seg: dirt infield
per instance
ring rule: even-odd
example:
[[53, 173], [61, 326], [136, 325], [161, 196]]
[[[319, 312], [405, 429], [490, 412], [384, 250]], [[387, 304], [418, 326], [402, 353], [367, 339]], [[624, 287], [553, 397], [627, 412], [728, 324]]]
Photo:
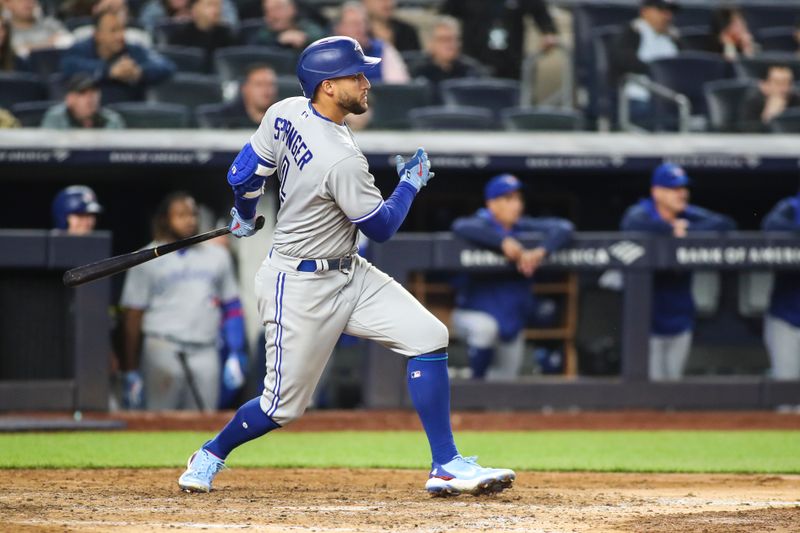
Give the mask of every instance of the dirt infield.
[[560, 473], [521, 473], [515, 488], [493, 498], [465, 496], [446, 500], [429, 498], [422, 488], [425, 471], [389, 471], [236, 469], [221, 473], [212, 494], [184, 494], [176, 487], [177, 469], [153, 470], [6, 470], [0, 497], [0, 528], [4, 531], [35, 531], [122, 532], [198, 530], [317, 531], [446, 531], [607, 532], [616, 531], [647, 532], [700, 531], [708, 533], [800, 531], [800, 476], [664, 475]]

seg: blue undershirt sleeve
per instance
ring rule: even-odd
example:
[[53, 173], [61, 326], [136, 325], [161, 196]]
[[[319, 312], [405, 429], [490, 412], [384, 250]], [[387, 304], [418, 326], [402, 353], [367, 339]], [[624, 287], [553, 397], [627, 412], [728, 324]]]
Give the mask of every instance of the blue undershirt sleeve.
[[385, 242], [395, 234], [406, 217], [417, 191], [415, 187], [402, 180], [391, 195], [371, 217], [357, 223], [357, 227], [370, 239], [377, 242]]

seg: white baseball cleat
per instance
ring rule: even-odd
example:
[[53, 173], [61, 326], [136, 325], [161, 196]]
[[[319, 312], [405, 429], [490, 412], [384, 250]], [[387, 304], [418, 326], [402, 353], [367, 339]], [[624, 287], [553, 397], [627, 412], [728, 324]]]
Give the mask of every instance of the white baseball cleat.
[[484, 468], [476, 463], [477, 457], [464, 457], [458, 455], [449, 462], [441, 465], [433, 462], [429, 478], [425, 486], [426, 490], [433, 496], [456, 496], [462, 493], [468, 493], [476, 496], [480, 495], [498, 493], [511, 487], [516, 477], [514, 471], [507, 469], [500, 469]]
[[225, 468], [224, 461], [218, 458], [206, 450], [202, 448], [197, 451], [189, 458], [186, 471], [179, 477], [178, 484], [183, 491], [190, 492], [200, 492], [207, 493], [211, 491], [212, 487], [212, 481], [219, 471]]

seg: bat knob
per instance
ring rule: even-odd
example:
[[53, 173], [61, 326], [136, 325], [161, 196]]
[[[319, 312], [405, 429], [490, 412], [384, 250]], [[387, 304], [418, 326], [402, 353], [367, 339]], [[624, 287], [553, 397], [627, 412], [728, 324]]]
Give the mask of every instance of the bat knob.
[[265, 218], [263, 215], [259, 215], [256, 219], [255, 224], [255, 230], [257, 231], [263, 228], [263, 227], [265, 223]]

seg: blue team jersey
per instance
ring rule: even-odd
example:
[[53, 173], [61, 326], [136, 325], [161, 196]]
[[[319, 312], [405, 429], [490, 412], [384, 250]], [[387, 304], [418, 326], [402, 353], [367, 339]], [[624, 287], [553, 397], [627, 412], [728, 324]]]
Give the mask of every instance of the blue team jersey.
[[[524, 328], [529, 317], [534, 309], [535, 299], [531, 289], [532, 281], [517, 273], [494, 273], [459, 275], [455, 280], [457, 292], [456, 304], [458, 308], [482, 311], [491, 315], [497, 321], [501, 339], [505, 341], [512, 339]], [[544, 232], [545, 237], [541, 244], [549, 253], [564, 246], [571, 238], [573, 227], [569, 221], [557, 218], [542, 218], [522, 217], [513, 228], [507, 230], [498, 223], [487, 209], [480, 209], [475, 215], [458, 219], [453, 223], [452, 230], [457, 236], [482, 247], [500, 251], [502, 239], [509, 236], [515, 237], [524, 232]]]
[[[691, 290], [692, 273], [687, 271], [658, 272], [654, 275], [651, 326], [652, 333], [658, 335], [676, 335], [693, 329], [694, 324], [695, 306]], [[672, 236], [673, 228], [659, 214], [652, 199], [647, 198], [628, 208], [623, 217], [620, 228], [624, 231], [643, 231], [668, 236]], [[735, 222], [728, 217], [690, 204], [678, 217], [689, 221], [688, 231], [727, 231], [735, 229]]]
[[[787, 322], [795, 327], [800, 327], [800, 273], [791, 271], [778, 271], [775, 275], [769, 310], [770, 314]], [[787, 198], [778, 203], [765, 218], [761, 227], [766, 231], [781, 231], [800, 232], [800, 194], [794, 197]]]

